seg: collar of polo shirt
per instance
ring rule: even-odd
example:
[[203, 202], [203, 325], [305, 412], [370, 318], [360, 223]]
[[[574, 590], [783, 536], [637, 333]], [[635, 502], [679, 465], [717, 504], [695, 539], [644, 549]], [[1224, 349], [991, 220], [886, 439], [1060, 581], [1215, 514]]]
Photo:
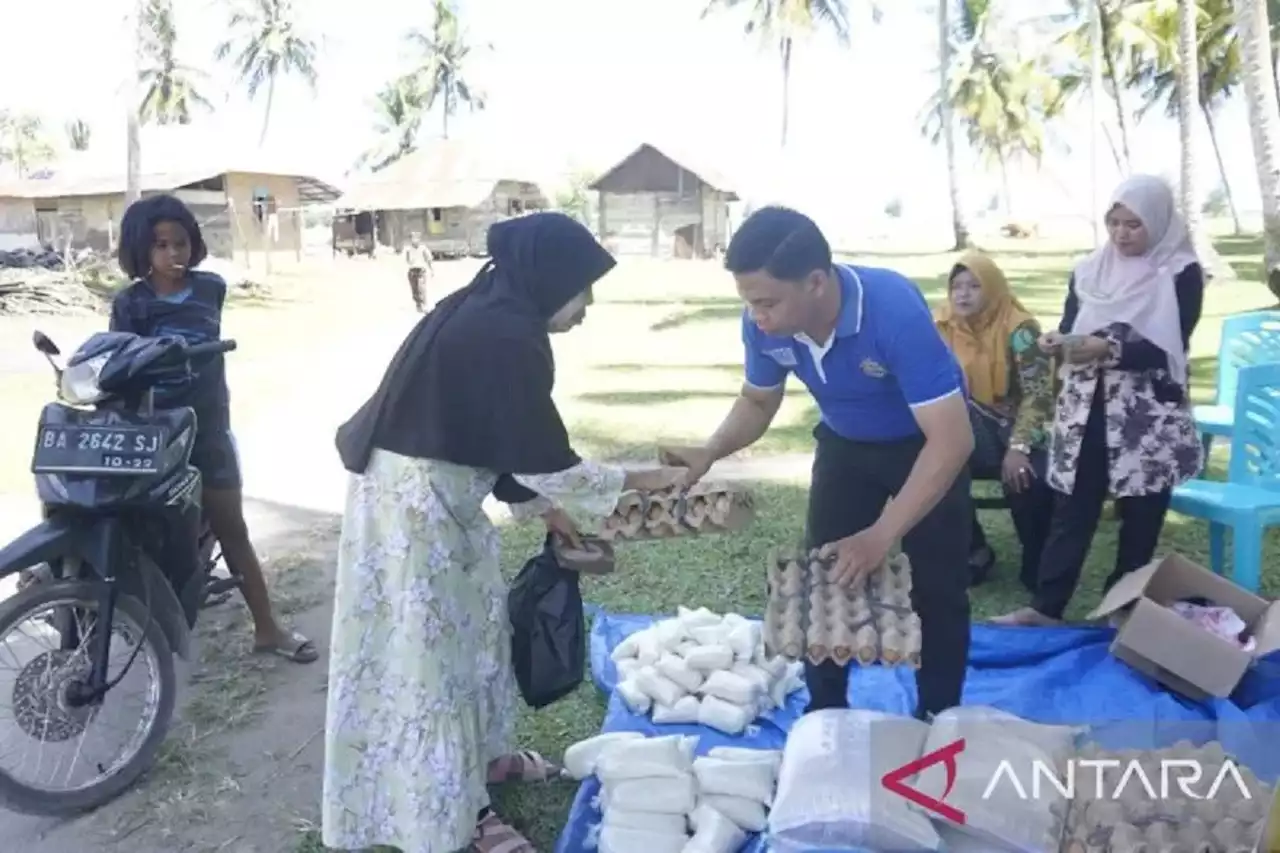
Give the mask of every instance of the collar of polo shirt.
[[823, 360], [838, 338], [848, 337], [857, 334], [861, 328], [863, 304], [863, 295], [862, 284], [856, 273], [851, 268], [838, 264], [833, 267], [840, 282], [841, 296], [841, 306], [836, 325], [832, 334], [825, 342], [819, 343], [803, 332], [793, 335], [794, 339], [805, 346], [811, 355], [816, 372], [824, 383], [827, 381], [823, 364]]

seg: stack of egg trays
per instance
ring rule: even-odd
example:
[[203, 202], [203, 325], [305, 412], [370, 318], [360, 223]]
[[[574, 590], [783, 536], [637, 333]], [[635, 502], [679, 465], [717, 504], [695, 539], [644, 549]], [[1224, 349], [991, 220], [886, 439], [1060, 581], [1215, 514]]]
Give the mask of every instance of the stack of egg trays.
[[769, 600], [765, 616], [765, 642], [767, 653], [818, 664], [830, 660], [841, 666], [854, 662], [863, 665], [880, 664], [918, 668], [920, 664], [921, 633], [919, 616], [912, 611], [910, 601], [911, 575], [908, 557], [900, 552], [871, 573], [856, 590], [834, 583], [834, 557], [820, 558], [818, 550], [784, 549], [771, 554], [767, 564]]
[[[1077, 763], [1082, 760], [1115, 762], [1104, 769], [1099, 791], [1096, 765], [1076, 768], [1073, 797], [1062, 802], [1066, 812], [1063, 852], [1069, 853], [1093, 853], [1097, 851], [1171, 851], [1193, 853], [1251, 853], [1261, 838], [1273, 791], [1243, 763], [1227, 755], [1217, 740], [1198, 746], [1186, 740], [1163, 749], [1107, 751], [1091, 743], [1074, 756]], [[1222, 775], [1222, 782], [1212, 791], [1225, 763], [1230, 760], [1239, 775]], [[1168, 761], [1190, 762], [1169, 772], [1169, 782], [1161, 780]], [[1155, 790], [1147, 790], [1145, 781], [1129, 769], [1135, 762], [1142, 767], [1145, 779]], [[1184, 778], [1193, 796], [1185, 796], [1176, 779]], [[1201, 776], [1193, 782], [1190, 778], [1198, 767]], [[1241, 783], [1249, 795], [1242, 795]]]
[[602, 525], [600, 538], [609, 541], [653, 539], [734, 531], [744, 527], [754, 519], [754, 502], [751, 493], [725, 486], [707, 485], [700, 483], [687, 490], [655, 492], [630, 492], [623, 495], [614, 511]]

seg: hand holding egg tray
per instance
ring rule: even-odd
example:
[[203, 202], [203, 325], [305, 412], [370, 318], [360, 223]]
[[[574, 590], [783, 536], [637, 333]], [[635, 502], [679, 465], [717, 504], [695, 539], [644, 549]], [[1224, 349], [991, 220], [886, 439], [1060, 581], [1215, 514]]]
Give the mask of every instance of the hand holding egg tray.
[[605, 541], [650, 539], [731, 531], [745, 527], [754, 517], [754, 505], [750, 493], [726, 487], [699, 483], [687, 490], [670, 490], [659, 492], [629, 492], [622, 496], [613, 514], [606, 518], [600, 536]]
[[859, 588], [848, 589], [834, 582], [834, 558], [821, 559], [816, 550], [781, 551], [771, 555], [767, 564], [769, 597], [765, 618], [765, 643], [770, 654], [778, 654], [793, 660], [805, 659], [815, 664], [830, 660], [842, 666], [851, 663], [920, 666], [921, 624], [910, 603], [911, 578], [909, 559], [900, 553], [871, 574]]

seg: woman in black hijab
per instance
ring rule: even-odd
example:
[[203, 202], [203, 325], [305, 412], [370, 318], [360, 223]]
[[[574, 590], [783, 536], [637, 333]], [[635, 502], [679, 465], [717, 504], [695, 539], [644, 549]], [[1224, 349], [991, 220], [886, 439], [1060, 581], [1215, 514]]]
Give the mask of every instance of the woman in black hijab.
[[549, 529], [572, 540], [578, 534], [563, 505], [598, 519], [610, 514], [624, 490], [683, 486], [685, 469], [661, 468], [636, 472], [583, 460], [574, 453], [551, 396], [555, 372], [549, 333], [566, 332], [582, 322], [594, 285], [616, 262], [580, 223], [559, 213], [539, 213], [493, 225], [488, 236], [489, 261], [471, 284], [444, 300], [413, 329], [390, 365], [375, 395], [338, 431], [337, 444], [344, 466], [353, 473], [340, 544], [328, 694], [322, 836], [327, 847], [348, 850], [387, 845], [412, 853], [463, 850], [529, 853], [531, 845], [490, 811], [486, 785], [495, 781], [544, 779], [556, 769], [532, 751], [512, 752], [517, 693], [511, 668], [505, 584], [499, 570], [498, 536], [481, 505], [489, 493], [512, 505], [517, 518], [543, 517]]

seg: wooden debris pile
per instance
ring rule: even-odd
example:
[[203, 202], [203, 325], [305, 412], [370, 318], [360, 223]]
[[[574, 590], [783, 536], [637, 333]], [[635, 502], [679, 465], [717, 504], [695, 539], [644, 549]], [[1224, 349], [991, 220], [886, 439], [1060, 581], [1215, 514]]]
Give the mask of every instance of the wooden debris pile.
[[52, 271], [42, 268], [31, 267], [17, 269], [0, 267], [0, 315], [59, 315], [104, 313], [109, 307], [111, 290], [84, 275], [65, 271]]

